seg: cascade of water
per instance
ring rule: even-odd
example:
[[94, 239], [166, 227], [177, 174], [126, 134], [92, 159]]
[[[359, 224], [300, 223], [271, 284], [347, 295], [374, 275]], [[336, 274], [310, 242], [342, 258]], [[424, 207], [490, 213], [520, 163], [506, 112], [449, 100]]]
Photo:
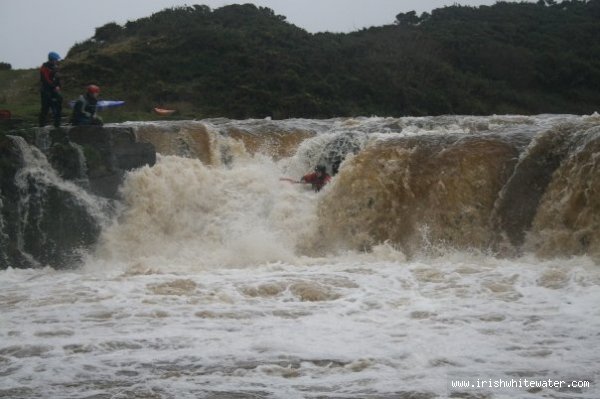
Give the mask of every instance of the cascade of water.
[[[411, 118], [340, 118], [322, 121], [300, 120], [273, 121], [269, 120], [219, 120], [137, 125], [138, 135], [158, 144], [157, 148], [169, 154], [201, 159], [202, 164], [194, 164], [194, 168], [212, 167], [211, 175], [219, 175], [221, 189], [244, 202], [246, 185], [240, 185], [241, 172], [255, 167], [262, 179], [270, 181], [277, 175], [298, 179], [319, 164], [326, 165], [329, 173], [336, 175], [333, 183], [314, 200], [316, 212], [304, 226], [314, 225], [287, 249], [298, 254], [337, 252], [340, 248], [368, 249], [383, 242], [394, 243], [408, 253], [416, 253], [421, 247], [442, 246], [454, 248], [500, 251], [506, 244], [512, 248], [506, 254], [515, 253], [526, 247], [534, 251], [544, 245], [526, 236], [534, 225], [538, 237], [546, 237], [544, 242], [552, 242], [550, 230], [544, 230], [539, 214], [547, 207], [549, 191], [557, 192], [555, 171], [584, 148], [593, 155], [593, 144], [577, 144], [579, 136], [592, 137], [598, 118], [563, 115], [532, 116], [494, 116], [490, 117], [454, 116]], [[567, 253], [588, 253], [587, 248], [596, 248], [594, 234], [581, 230], [577, 245], [573, 244]], [[274, 191], [264, 190], [260, 202], [274, 203], [281, 200]], [[594, 202], [591, 189], [576, 190], [588, 205]], [[168, 167], [160, 173], [179, 173], [179, 167]], [[578, 173], [594, 168], [590, 161]], [[174, 179], [161, 175], [151, 177], [147, 179]], [[243, 179], [253, 183], [254, 176], [244, 175]], [[209, 189], [196, 187], [199, 196]], [[238, 208], [238, 219], [243, 219], [244, 210]], [[187, 151], [181, 152], [181, 141], [186, 142]], [[428, 233], [426, 242], [422, 240], [424, 228]], [[245, 203], [257, 201], [249, 196]], [[168, 164], [180, 162], [169, 158]], [[218, 183], [210, 183], [212, 190]], [[271, 225], [264, 229], [277, 229]]]
[[[220, 120], [130, 123], [138, 141], [152, 143], [163, 156], [158, 166], [130, 172], [121, 191], [125, 195], [124, 213], [104, 230], [100, 251], [124, 260], [159, 252], [177, 258], [204, 257], [203, 265], [227, 264], [284, 259], [297, 256], [334, 253], [344, 250], [368, 250], [385, 242], [402, 249], [407, 254], [415, 254], [423, 248], [442, 247], [490, 251], [512, 254], [529, 251], [554, 255], [596, 254], [598, 223], [590, 210], [595, 206], [594, 186], [587, 184], [596, 169], [596, 141], [598, 118], [563, 115], [533, 116], [453, 116], [410, 118], [338, 118], [324, 121], [302, 120]], [[61, 179], [41, 152], [20, 138], [11, 137], [24, 165], [16, 172], [15, 183], [19, 189], [17, 247], [25, 254], [39, 252], [61, 227], [51, 222], [62, 202], [70, 203], [98, 230], [108, 224], [107, 203], [87, 193], [84, 149], [72, 144], [78, 158], [77, 176], [70, 182]], [[322, 163], [335, 178], [317, 197], [302, 186], [279, 181], [280, 176], [296, 180]], [[561, 214], [564, 226], [558, 226], [555, 214]], [[572, 233], [574, 239], [556, 239]], [[555, 203], [570, 204], [559, 209]], [[95, 235], [87, 234], [86, 243]]]

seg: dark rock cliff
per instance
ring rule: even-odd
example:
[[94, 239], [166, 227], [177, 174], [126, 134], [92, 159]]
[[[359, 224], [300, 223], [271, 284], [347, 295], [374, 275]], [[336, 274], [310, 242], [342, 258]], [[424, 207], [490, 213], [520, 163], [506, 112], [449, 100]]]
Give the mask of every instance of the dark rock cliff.
[[127, 171], [147, 165], [152, 166], [157, 159], [153, 144], [137, 142], [132, 128], [118, 126], [108, 127], [88, 126], [57, 129], [35, 129], [21, 133], [27, 138], [9, 135], [0, 137], [0, 268], [15, 267], [40, 267], [48, 265], [59, 268], [72, 267], [78, 264], [84, 251], [94, 245], [101, 231], [102, 225], [108, 221], [118, 195], [118, 189]]

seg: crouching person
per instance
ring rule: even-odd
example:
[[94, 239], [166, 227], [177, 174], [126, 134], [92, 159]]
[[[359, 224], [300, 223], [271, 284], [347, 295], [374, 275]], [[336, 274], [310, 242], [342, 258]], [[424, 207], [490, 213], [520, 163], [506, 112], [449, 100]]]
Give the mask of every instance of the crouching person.
[[98, 96], [100, 92], [100, 88], [95, 85], [89, 85], [86, 89], [85, 94], [81, 95], [75, 103], [71, 123], [74, 125], [102, 125], [103, 123], [101, 118], [96, 114], [97, 110]]

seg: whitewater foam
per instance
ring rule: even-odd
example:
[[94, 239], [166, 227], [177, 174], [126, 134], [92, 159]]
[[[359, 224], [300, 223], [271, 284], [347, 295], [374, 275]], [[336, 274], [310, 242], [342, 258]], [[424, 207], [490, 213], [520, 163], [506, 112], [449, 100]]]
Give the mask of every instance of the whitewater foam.
[[98, 251], [98, 257], [116, 262], [128, 262], [153, 259], [151, 267], [158, 266], [164, 262], [195, 268], [251, 265], [269, 262], [295, 260], [295, 247], [310, 231], [315, 199], [310, 192], [281, 181], [275, 165], [265, 160], [261, 162], [243, 162], [231, 168], [217, 168], [204, 165], [198, 160], [170, 156], [160, 157], [156, 166], [143, 168], [128, 175], [122, 190], [125, 210], [112, 226], [104, 231]]
[[[589, 304], [600, 300], [600, 274], [591, 260], [583, 258], [546, 262], [525, 258], [509, 261], [457, 253], [446, 258], [401, 262], [378, 260], [376, 256], [353, 261], [343, 257], [312, 265], [276, 263], [252, 267], [170, 272], [126, 274], [116, 270], [68, 272], [45, 270], [7, 270], [2, 272], [0, 306], [2, 313], [1, 367], [7, 375], [0, 396], [33, 397], [44, 394], [59, 398], [107, 394], [121, 396], [190, 397], [224, 393], [231, 396], [278, 397], [447, 397], [446, 378], [455, 372], [481, 378], [523, 376], [539, 378], [573, 378], [597, 380], [598, 314], [589, 311]], [[580, 398], [596, 398], [597, 388], [573, 393]], [[522, 398], [539, 397], [538, 393], [516, 392]], [[550, 397], [558, 392], [543, 391]], [[18, 396], [19, 389], [29, 392]]]

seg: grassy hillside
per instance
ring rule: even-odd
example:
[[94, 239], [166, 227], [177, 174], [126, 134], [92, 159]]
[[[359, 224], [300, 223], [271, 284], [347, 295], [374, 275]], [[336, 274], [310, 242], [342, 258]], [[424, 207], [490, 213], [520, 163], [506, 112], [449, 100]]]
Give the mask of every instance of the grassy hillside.
[[6, 109], [11, 110], [15, 117], [34, 117], [39, 111], [39, 96], [38, 87], [36, 83], [39, 78], [37, 70], [0, 70], [0, 109]]
[[[247, 5], [232, 5], [213, 10], [203, 5], [168, 9], [148, 17], [121, 25], [113, 23], [97, 28], [94, 37], [73, 46], [62, 65], [65, 98], [74, 98], [85, 85], [95, 83], [103, 87], [103, 98], [127, 100], [127, 107], [104, 114], [108, 120], [152, 118], [151, 109], [156, 106], [178, 109], [178, 118], [225, 117], [239, 118], [271, 116], [275, 118], [362, 115], [406, 115], [522, 113], [590, 113], [600, 108], [600, 45], [597, 38], [600, 27], [600, 0], [555, 2], [541, 0], [537, 3], [503, 3], [475, 8], [456, 6], [439, 9], [418, 16], [414, 12], [398, 14], [394, 24], [346, 34], [311, 34], [289, 23], [269, 9]], [[30, 87], [21, 89], [22, 97], [16, 96], [25, 114], [31, 111], [24, 105], [33, 97]], [[9, 71], [6, 76], [0, 74], [0, 85], [10, 85], [18, 71]], [[22, 71], [22, 81], [16, 86], [24, 85], [28, 71]]]

